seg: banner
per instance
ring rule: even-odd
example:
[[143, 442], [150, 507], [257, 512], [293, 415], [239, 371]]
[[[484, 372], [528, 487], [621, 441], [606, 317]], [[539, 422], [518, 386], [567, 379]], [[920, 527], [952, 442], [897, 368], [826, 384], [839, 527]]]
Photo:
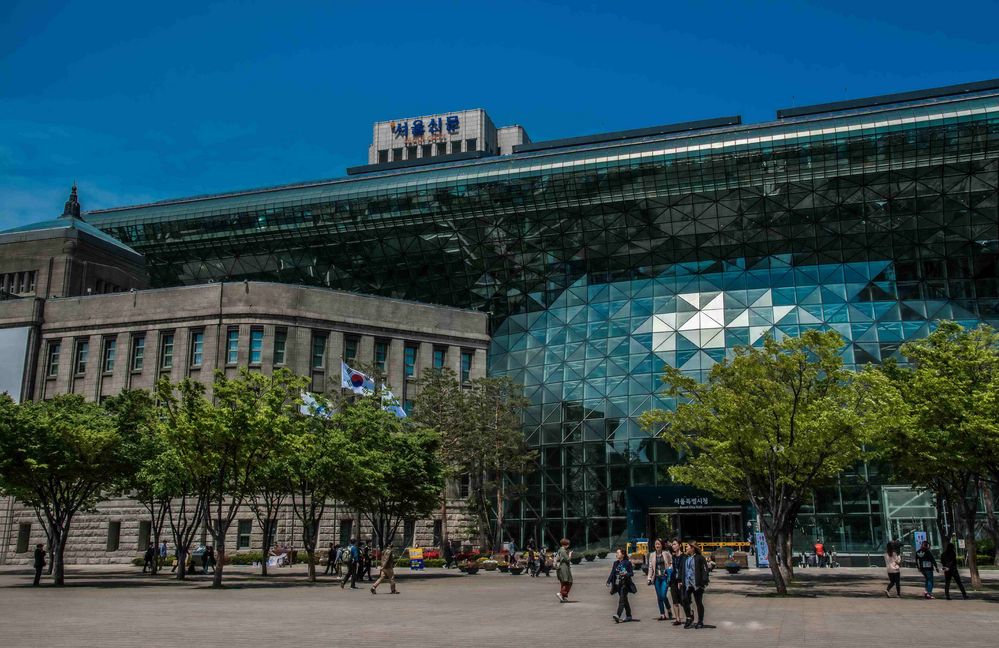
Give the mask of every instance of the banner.
[[763, 532], [756, 532], [755, 536], [757, 567], [769, 567], [769, 553], [767, 541]]
[[413, 547], [408, 549], [411, 570], [423, 570], [424, 568], [423, 548]]

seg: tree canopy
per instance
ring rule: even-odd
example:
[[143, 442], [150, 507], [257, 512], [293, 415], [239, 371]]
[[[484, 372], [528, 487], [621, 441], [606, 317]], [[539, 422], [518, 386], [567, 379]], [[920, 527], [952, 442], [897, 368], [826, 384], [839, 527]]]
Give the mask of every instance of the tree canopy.
[[867, 456], [873, 443], [892, 427], [902, 409], [897, 394], [886, 378], [876, 371], [852, 372], [846, 369], [839, 354], [843, 341], [835, 332], [806, 331], [801, 337], [778, 341], [767, 337], [760, 347], [736, 347], [732, 357], [713, 366], [704, 384], [672, 367], [665, 367], [666, 395], [679, 401], [674, 411], [654, 410], [642, 414], [641, 425], [658, 434], [680, 452], [685, 462], [669, 469], [672, 478], [734, 500], [748, 500], [760, 514], [771, 553], [770, 564], [778, 592], [784, 593], [793, 575], [791, 564], [791, 536], [799, 511], [814, 489], [834, 480], [841, 471]]

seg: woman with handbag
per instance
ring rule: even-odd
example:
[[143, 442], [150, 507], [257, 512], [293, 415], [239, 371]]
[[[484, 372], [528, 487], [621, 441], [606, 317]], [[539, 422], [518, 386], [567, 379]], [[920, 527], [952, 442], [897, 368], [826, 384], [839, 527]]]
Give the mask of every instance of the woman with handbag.
[[638, 592], [634, 582], [634, 570], [630, 559], [622, 548], [617, 548], [616, 553], [616, 558], [606, 584], [611, 588], [611, 594], [617, 594], [619, 598], [618, 603], [617, 613], [612, 617], [616, 623], [632, 621], [632, 614], [628, 595]]
[[674, 618], [669, 606], [668, 592], [673, 570], [673, 562], [671, 553], [664, 546], [663, 539], [656, 539], [654, 545], [654, 551], [651, 557], [651, 563], [648, 575], [648, 585], [654, 585], [659, 609], [659, 620], [661, 621]]

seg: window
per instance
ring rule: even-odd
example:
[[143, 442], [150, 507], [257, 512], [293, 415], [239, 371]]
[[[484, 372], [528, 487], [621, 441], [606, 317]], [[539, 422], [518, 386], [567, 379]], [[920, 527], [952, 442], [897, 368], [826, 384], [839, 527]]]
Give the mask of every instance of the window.
[[460, 365], [461, 373], [461, 382], [470, 382], [470, 375], [472, 366], [473, 354], [471, 351], [461, 351], [461, 361]]
[[433, 526], [433, 538], [432, 545], [436, 547], [442, 546], [443, 542], [443, 524], [441, 519], [435, 519]]
[[149, 547], [151, 540], [151, 524], [149, 520], [140, 520], [139, 525], [137, 547], [137, 551], [144, 551]]
[[84, 374], [86, 371], [86, 367], [89, 351], [89, 341], [85, 340], [78, 340], [76, 343], [76, 348], [74, 370], [76, 374]]
[[238, 328], [231, 327], [227, 330], [226, 347], [226, 364], [233, 365], [238, 362], [238, 354], [239, 332]]
[[408, 378], [414, 376], [415, 372], [417, 353], [417, 346], [407, 345], [404, 350], [404, 376]]
[[459, 497], [464, 498], [470, 497], [471, 485], [471, 478], [470, 474], [467, 473], [460, 475], [458, 479], [459, 483], [458, 485]]
[[466, 140], [466, 151], [477, 151], [477, 141], [474, 137]]
[[358, 352], [359, 340], [357, 337], [345, 337], [344, 342], [344, 362], [352, 362], [356, 360]]
[[324, 333], [313, 333], [312, 342], [312, 355], [311, 366], [316, 369], [323, 369], [325, 366], [325, 355], [328, 336]]
[[273, 364], [278, 366], [280, 365], [284, 365], [286, 361], [285, 357], [286, 353], [287, 333], [287, 329], [277, 329], [275, 332]]
[[201, 367], [203, 360], [204, 332], [205, 331], [200, 330], [191, 332], [191, 338], [190, 361], [191, 366], [196, 368]]
[[406, 160], [415, 160], [417, 157], [417, 146], [407, 146], [406, 149], [407, 155]]
[[415, 402], [409, 399], [405, 399], [402, 404], [403, 411], [408, 415], [412, 413], [415, 407]]
[[18, 533], [17, 538], [16, 553], [23, 553], [29, 550], [31, 531], [31, 523], [20, 523], [18, 526]]
[[238, 526], [237, 549], [250, 549], [252, 526], [252, 520], [248, 519], [242, 519], [238, 521]]
[[116, 354], [116, 339], [112, 338], [106, 338], [103, 343], [102, 371], [105, 373], [113, 373]]
[[397, 147], [392, 149], [392, 161], [402, 161], [402, 147]]
[[432, 156], [432, 144], [425, 144], [421, 146], [421, 157], [427, 158]]
[[404, 547], [411, 547], [414, 545], [415, 533], [415, 520], [404, 520], [403, 537], [403, 541]]
[[120, 521], [109, 521], [108, 526], [107, 544], [106, 549], [109, 552], [113, 552], [119, 550], [120, 538], [120, 528], [121, 524]]
[[385, 341], [376, 341], [374, 347], [374, 362], [376, 367], [381, 371], [385, 372], [387, 357], [388, 355], [389, 343]]
[[59, 366], [61, 350], [61, 341], [54, 341], [49, 343], [48, 349], [47, 372], [47, 377], [53, 377], [57, 376]]
[[433, 352], [433, 369], [441, 369], [445, 367], [446, 363], [446, 349], [439, 348], [435, 348]]
[[174, 333], [165, 333], [161, 338], [160, 361], [160, 369], [168, 369], [172, 368], [174, 341]]
[[263, 329], [257, 328], [251, 329], [250, 344], [250, 354], [249, 363], [252, 365], [260, 365], [262, 361], [263, 339], [264, 333]]
[[138, 335], [133, 338], [132, 347], [131, 369], [136, 372], [142, 371], [144, 363], [144, 359], [145, 335]]
[[461, 140], [455, 140], [450, 143], [451, 149], [451, 154], [461, 153]]
[[439, 142], [435, 144], [435, 155], [442, 155], [446, 154], [446, 142]]
[[348, 545], [351, 539], [352, 531], [352, 526], [353, 520], [349, 519], [344, 519], [340, 521], [339, 538], [339, 543], [343, 546]]
[[383, 150], [378, 150], [378, 163], [386, 163], [389, 161], [388, 157], [388, 153], [389, 153], [387, 149]]

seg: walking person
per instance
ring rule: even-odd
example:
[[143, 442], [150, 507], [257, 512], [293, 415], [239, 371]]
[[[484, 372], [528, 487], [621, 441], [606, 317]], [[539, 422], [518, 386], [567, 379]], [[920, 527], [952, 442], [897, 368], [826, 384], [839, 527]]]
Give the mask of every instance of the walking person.
[[[683, 561], [683, 572], [682, 576], [683, 600], [686, 617], [685, 628], [689, 628], [693, 625], [696, 630], [704, 627], [704, 615], [703, 594], [709, 579], [707, 564], [699, 548], [695, 542], [689, 542], [687, 546], [685, 559]], [[696, 605], [697, 615], [697, 623], [693, 623], [694, 617], [691, 607], [691, 601]]]
[[339, 551], [339, 545], [331, 541], [329, 549], [326, 568], [324, 571], [324, 575], [328, 575], [337, 571], [337, 562]]
[[341, 588], [343, 590], [349, 580], [351, 589], [357, 589], [356, 585], [357, 577], [357, 570], [360, 554], [356, 544], [356, 540], [352, 538], [348, 546], [342, 550], [342, 561], [346, 568], [346, 571], [341, 580]]
[[954, 539], [948, 539], [947, 544], [940, 561], [944, 571], [945, 581], [945, 599], [950, 601], [950, 585], [952, 580], [955, 582], [965, 600], [969, 599], [959, 573], [959, 568]]
[[207, 575], [207, 574], [210, 567], [214, 575], [216, 564], [215, 553], [212, 546], [208, 545], [205, 549], [202, 559], [203, 561], [203, 574]]
[[159, 548], [159, 566], [161, 567], [164, 565], [167, 558], [168, 552], [167, 544], [166, 540], [163, 540]]
[[46, 565], [46, 553], [43, 544], [36, 544], [33, 554], [34, 577], [33, 582], [33, 586], [38, 586], [40, 583], [41, 574], [43, 569]]
[[368, 582], [372, 582], [373, 580], [371, 573], [373, 562], [373, 550], [371, 544], [367, 543], [366, 542], [361, 553], [361, 563], [362, 569], [358, 577], [358, 580], [362, 580], [366, 577]]
[[396, 588], [396, 582], [394, 576], [394, 571], [396, 556], [393, 549], [390, 545], [382, 553], [382, 560], [379, 577], [369, 589], [374, 596], [379, 585], [384, 581], [388, 581], [391, 594], [399, 594]]
[[560, 602], [564, 603], [568, 601], [568, 595], [573, 583], [570, 560], [571, 562], [572, 553], [569, 548], [571, 542], [566, 538], [562, 538], [560, 542], [560, 546], [556, 555], [555, 560], [556, 575], [560, 583], [560, 590], [557, 596]]
[[939, 572], [939, 568], [928, 541], [923, 541], [919, 549], [915, 555], [918, 568], [924, 577], [924, 599], [933, 599], [934, 577], [934, 572]]
[[150, 543], [147, 547], [144, 553], [142, 573], [147, 573], [147, 569], [153, 572], [153, 563], [156, 558], [156, 546]]
[[681, 609], [682, 599], [680, 589], [680, 565], [684, 560], [683, 553], [679, 539], [674, 538], [670, 544], [673, 567], [671, 571], [668, 585], [673, 609], [673, 626], [680, 625]]
[[668, 592], [673, 570], [672, 554], [665, 548], [663, 539], [655, 539], [654, 550], [648, 575], [648, 584], [654, 586], [659, 610], [659, 620], [661, 621], [674, 618], [669, 606]]
[[618, 548], [616, 552], [616, 559], [612, 566], [611, 572], [606, 584], [611, 588], [611, 594], [618, 594], [618, 605], [616, 614], [612, 617], [616, 623], [632, 621], [632, 613], [628, 595], [638, 592], [634, 582], [634, 572], [632, 564], [624, 549]]
[[888, 584], [885, 591], [886, 596], [890, 598], [890, 592], [893, 586], [896, 590], [897, 599], [901, 597], [900, 586], [900, 579], [901, 557], [896, 544], [894, 541], [889, 541], [886, 548], [885, 560], [888, 578]]

